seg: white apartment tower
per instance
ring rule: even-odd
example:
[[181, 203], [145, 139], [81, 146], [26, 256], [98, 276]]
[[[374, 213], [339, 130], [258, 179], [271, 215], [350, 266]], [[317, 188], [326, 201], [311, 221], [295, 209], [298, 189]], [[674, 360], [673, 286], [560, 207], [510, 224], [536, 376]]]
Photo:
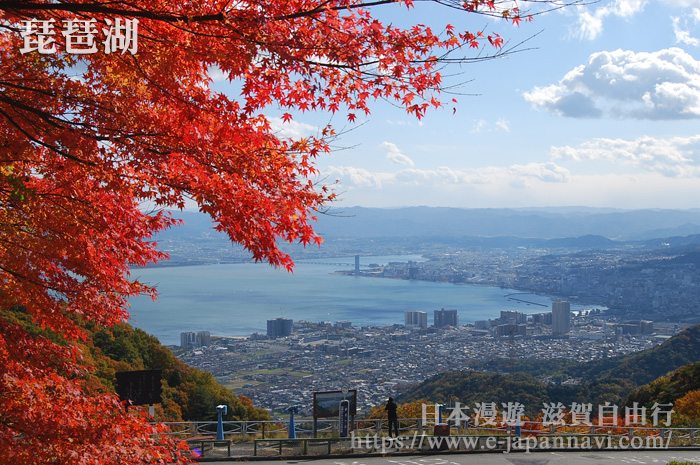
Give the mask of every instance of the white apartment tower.
[[419, 311], [413, 311], [405, 310], [405, 327], [418, 327], [422, 329], [427, 328], [427, 312]]
[[181, 332], [181, 336], [180, 347], [187, 347], [194, 346], [196, 343], [196, 333], [194, 332]]

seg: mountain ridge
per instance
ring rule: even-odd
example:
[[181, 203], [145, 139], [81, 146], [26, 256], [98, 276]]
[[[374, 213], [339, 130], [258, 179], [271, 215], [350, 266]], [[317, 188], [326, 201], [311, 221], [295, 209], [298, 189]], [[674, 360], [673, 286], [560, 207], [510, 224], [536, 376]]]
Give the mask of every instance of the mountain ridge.
[[[318, 215], [318, 222], [313, 225], [318, 234], [329, 240], [346, 237], [364, 238], [375, 237], [489, 237], [510, 236], [524, 238], [555, 239], [595, 235], [618, 241], [637, 241], [676, 236], [686, 236], [700, 233], [700, 209], [682, 210], [623, 210], [619, 211], [567, 208], [558, 212], [551, 209], [466, 209], [443, 207], [427, 207], [381, 208], [351, 207], [330, 209], [327, 213]], [[184, 219], [186, 225], [168, 230], [158, 235], [166, 238], [184, 236], [210, 238], [218, 234], [211, 229], [213, 222], [202, 213], [185, 210], [173, 212], [173, 216]]]

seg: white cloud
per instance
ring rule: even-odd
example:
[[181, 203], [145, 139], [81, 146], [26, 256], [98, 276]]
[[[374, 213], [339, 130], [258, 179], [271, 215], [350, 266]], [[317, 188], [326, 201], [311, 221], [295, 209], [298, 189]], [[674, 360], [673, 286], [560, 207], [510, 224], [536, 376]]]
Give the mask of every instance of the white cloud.
[[459, 170], [448, 167], [440, 167], [428, 170], [412, 168], [406, 168], [394, 173], [373, 173], [361, 168], [349, 167], [332, 167], [327, 170], [323, 170], [322, 175], [328, 178], [337, 177], [340, 185], [348, 188], [355, 187], [364, 188], [368, 187], [385, 188], [392, 186], [419, 186], [428, 190], [434, 189], [439, 190], [453, 186], [493, 186], [508, 185], [512, 187], [528, 187], [541, 183], [565, 183], [569, 181], [571, 176], [568, 170], [551, 161], [544, 163], [532, 163], [525, 165], [512, 165], [508, 167], [497, 167], [493, 166], [476, 169]]
[[396, 145], [390, 142], [384, 142], [380, 144], [380, 148], [386, 152], [386, 156], [388, 160], [396, 164], [408, 166], [414, 166], [414, 163], [408, 156], [404, 155]]
[[319, 133], [318, 127], [312, 125], [291, 120], [287, 122], [283, 121], [281, 118], [275, 117], [268, 118], [272, 131], [279, 137], [298, 139]]
[[227, 80], [228, 76], [224, 74], [222, 70], [217, 66], [212, 66], [208, 69], [208, 73], [211, 80], [215, 82], [222, 82]]
[[700, 63], [680, 48], [670, 48], [651, 53], [618, 50], [610, 52], [598, 52], [591, 55], [587, 64], [578, 66], [564, 76], [558, 83], [544, 87], [535, 87], [532, 91], [524, 93], [524, 97], [533, 107], [545, 109], [564, 116], [575, 117], [596, 117], [607, 116], [643, 119], [676, 119], [700, 117]]
[[410, 127], [419, 126], [423, 126], [423, 121], [403, 120], [393, 120], [387, 119], [386, 123], [393, 126], [406, 126]]
[[[519, 185], [513, 178], [504, 177], [498, 178], [497, 174], [503, 174], [502, 170], [494, 169], [492, 183], [465, 183], [455, 184], [434, 182], [430, 185], [392, 182], [384, 184], [380, 190], [371, 188], [348, 189], [341, 194], [341, 202], [345, 205], [368, 205], [386, 207], [413, 205], [448, 206], [474, 208], [508, 208], [542, 206], [567, 206], [584, 204], [593, 207], [638, 208], [695, 208], [700, 197], [700, 182], [692, 178], [669, 178], [656, 173], [571, 175], [567, 182], [540, 182], [532, 179]], [[442, 168], [432, 172], [438, 173]]]
[[552, 159], [559, 160], [568, 160], [580, 162], [604, 160], [612, 163], [635, 166], [645, 171], [661, 174], [666, 177], [687, 178], [700, 177], [700, 135], [692, 137], [678, 137], [667, 139], [661, 139], [645, 136], [631, 141], [619, 139], [609, 139], [601, 138], [588, 141], [577, 147], [564, 146], [560, 147], [551, 147], [550, 152]]
[[663, 0], [663, 3], [673, 7], [681, 8], [685, 8], [696, 7], [700, 5], [700, 1], [696, 0]]
[[509, 121], [504, 118], [502, 118], [494, 123], [490, 123], [483, 119], [474, 122], [473, 128], [471, 132], [475, 133], [488, 132], [495, 132], [497, 131], [510, 132]]
[[538, 180], [543, 182], [562, 183], [569, 181], [571, 175], [568, 170], [552, 162], [545, 163], [532, 163], [525, 165], [513, 165], [508, 168], [511, 175], [519, 179]]
[[589, 40], [594, 40], [603, 33], [603, 21], [602, 17], [592, 14], [586, 10], [579, 14], [578, 21], [578, 29], [576, 34], [580, 39]]
[[[613, 17], [621, 18], [627, 20], [643, 12], [650, 0], [616, 0], [595, 8], [589, 8], [585, 6], [581, 6], [576, 10], [578, 17], [576, 25], [570, 35], [583, 40], [594, 40], [600, 37], [604, 31], [604, 24], [606, 19]], [[697, 8], [700, 4], [699, 0], [660, 0], [659, 3], [663, 3], [666, 8], [687, 9], [692, 7], [694, 15], [699, 13]], [[681, 40], [687, 33], [687, 31], [677, 31], [676, 36], [679, 43], [686, 43]], [[599, 5], [596, 1], [592, 5]], [[676, 31], [676, 25], [674, 23], [674, 31]], [[681, 37], [679, 40], [679, 32]]]
[[696, 47], [700, 45], [700, 40], [691, 36], [689, 31], [684, 28], [687, 28], [687, 21], [683, 21], [684, 25], [680, 26], [681, 18], [677, 17], [672, 17], [672, 22], [673, 28], [677, 43], [688, 45]]
[[368, 187], [381, 188], [384, 181], [391, 180], [394, 176], [387, 173], [373, 173], [365, 169], [355, 167], [341, 166], [332, 166], [327, 169], [322, 170], [321, 176], [330, 180], [336, 179], [341, 188], [346, 187], [350, 188], [357, 187]]
[[498, 120], [495, 124], [497, 129], [506, 132], [510, 132], [509, 121], [503, 118]]
[[616, 0], [591, 11], [583, 6], [579, 8], [577, 29], [573, 34], [584, 40], [593, 40], [599, 37], [603, 32], [603, 23], [606, 18], [613, 16], [627, 19], [643, 11], [649, 0]]
[[488, 124], [485, 120], [481, 119], [474, 123], [474, 126], [472, 130], [473, 133], [477, 133], [481, 132], [485, 130]]
[[485, 181], [477, 173], [452, 169], [448, 167], [440, 167], [431, 170], [409, 169], [400, 170], [396, 175], [395, 180], [400, 183], [414, 185], [424, 185], [459, 184], [481, 183]]

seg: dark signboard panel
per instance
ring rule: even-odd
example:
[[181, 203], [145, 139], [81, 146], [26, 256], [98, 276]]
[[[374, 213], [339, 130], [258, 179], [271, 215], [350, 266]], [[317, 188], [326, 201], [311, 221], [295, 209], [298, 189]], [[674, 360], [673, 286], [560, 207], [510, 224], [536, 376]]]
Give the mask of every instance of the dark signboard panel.
[[314, 418], [339, 417], [339, 406], [341, 401], [345, 399], [349, 401], [349, 413], [352, 417], [356, 415], [357, 405], [357, 390], [353, 389], [344, 394], [343, 391], [336, 391], [314, 392], [313, 411]]
[[117, 383], [117, 393], [122, 401], [130, 401], [134, 405], [146, 405], [160, 403], [161, 399], [162, 386], [161, 384], [162, 370], [143, 370], [137, 371], [120, 372], [116, 373]]

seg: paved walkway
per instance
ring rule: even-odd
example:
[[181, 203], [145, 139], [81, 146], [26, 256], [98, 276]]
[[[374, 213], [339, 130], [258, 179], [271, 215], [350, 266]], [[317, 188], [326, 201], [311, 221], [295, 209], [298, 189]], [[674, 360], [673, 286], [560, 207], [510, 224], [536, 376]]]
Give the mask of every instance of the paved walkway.
[[[666, 450], [664, 451], [611, 451], [567, 452], [521, 452], [505, 454], [499, 451], [476, 453], [449, 453], [408, 455], [396, 456], [397, 455], [346, 457], [313, 457], [280, 459], [275, 457], [255, 461], [261, 465], [297, 464], [303, 462], [313, 462], [313, 465], [623, 465], [665, 465], [672, 461], [700, 463], [700, 451], [686, 451]], [[220, 459], [213, 459], [209, 461], [222, 465], [240, 465], [240, 461]]]

